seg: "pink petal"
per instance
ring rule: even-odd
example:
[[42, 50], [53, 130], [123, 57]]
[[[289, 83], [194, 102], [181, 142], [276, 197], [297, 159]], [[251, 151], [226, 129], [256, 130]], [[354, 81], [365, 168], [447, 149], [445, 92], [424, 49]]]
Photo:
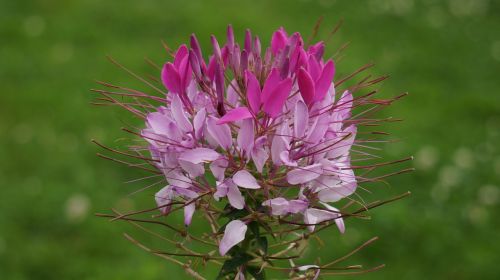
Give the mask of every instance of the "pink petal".
[[267, 200], [262, 203], [263, 206], [267, 206], [271, 208], [271, 214], [274, 215], [284, 215], [288, 214], [288, 210], [289, 204], [288, 200], [282, 197], [278, 197], [273, 199]]
[[289, 171], [286, 176], [288, 183], [292, 184], [292, 185], [305, 183], [313, 180], [317, 178], [323, 173], [322, 166], [322, 165], [318, 163], [319, 164], [315, 164], [303, 167], [299, 169], [299, 168]]
[[314, 231], [315, 225], [325, 221], [327, 221], [335, 219], [340, 216], [338, 213], [334, 213], [329, 211], [313, 208], [310, 208], [305, 211], [304, 216], [304, 222], [307, 224], [312, 224], [308, 226], [308, 228], [311, 232]]
[[299, 100], [296, 104], [295, 108], [294, 121], [294, 137], [298, 139], [302, 138], [304, 136], [307, 126], [309, 119], [309, 114], [307, 106], [303, 102]]
[[229, 149], [232, 144], [232, 138], [231, 131], [228, 125], [226, 124], [217, 124], [217, 119], [213, 117], [211, 117], [207, 119], [207, 130], [211, 137], [213, 137], [220, 146], [226, 150]]
[[321, 74], [321, 66], [318, 61], [315, 57], [311, 55], [308, 60], [308, 72], [313, 80], [314, 81], [316, 81], [318, 79]]
[[155, 200], [159, 208], [161, 205], [160, 212], [164, 214], [168, 213], [171, 208], [171, 205], [167, 206], [164, 206], [171, 202], [173, 197], [173, 193], [170, 186], [166, 186], [159, 191], [155, 194]]
[[205, 127], [206, 112], [205, 108], [201, 108], [196, 114], [193, 120], [193, 123], [196, 140], [202, 138], [203, 131], [204, 125]]
[[192, 218], [195, 211], [195, 203], [193, 202], [194, 203], [190, 203], [184, 206], [184, 222], [185, 226], [187, 226], [191, 224]]
[[255, 166], [261, 174], [264, 167], [264, 165], [269, 157], [269, 153], [268, 152], [264, 147], [263, 145], [258, 145], [258, 140], [255, 140], [255, 144], [252, 149], [252, 159]]
[[191, 80], [192, 74], [191, 67], [189, 62], [189, 58], [187, 55], [181, 62], [180, 66], [178, 68], [178, 72], [180, 77], [180, 81], [181, 89], [183, 89], [184, 90], [188, 85]]
[[337, 212], [338, 214], [336, 218], [335, 217], [335, 222], [340, 232], [343, 233], [345, 232], [345, 225], [342, 217], [340, 216], [342, 215], [340, 211], [336, 208], [330, 205], [325, 203], [321, 203], [324, 207], [331, 211]]
[[288, 39], [286, 34], [283, 29], [284, 28], [281, 28], [275, 32], [274, 33], [272, 37], [271, 43], [271, 47], [272, 53], [276, 56], [286, 45]]
[[221, 197], [226, 197], [229, 190], [229, 188], [225, 181], [221, 183], [218, 183], [216, 187], [216, 191], [213, 196], [216, 201], [219, 201]]
[[276, 88], [280, 81], [280, 77], [279, 70], [276, 68], [272, 68], [270, 73], [267, 78], [264, 84], [261, 95], [261, 101], [262, 103], [266, 103], [267, 99], [271, 96], [275, 88]]
[[309, 105], [314, 101], [315, 91], [315, 87], [314, 82], [311, 77], [309, 73], [303, 68], [301, 68], [298, 73], [297, 80], [300, 92], [302, 97], [307, 105]]
[[321, 75], [316, 82], [316, 92], [314, 97], [314, 101], [322, 101], [329, 89], [332, 84], [333, 79], [335, 72], [335, 68], [334, 64], [332, 60], [329, 60], [324, 67], [322, 71]]
[[[328, 129], [331, 122], [330, 120], [330, 116], [329, 115], [325, 113], [320, 115], [316, 117], [315, 121], [311, 127], [310, 128], [306, 141], [310, 143], [315, 144], [321, 141], [324, 137], [324, 136]], [[333, 144], [335, 142], [333, 142], [329, 144]]]
[[233, 220], [226, 225], [223, 238], [222, 239], [219, 248], [219, 252], [221, 256], [224, 256], [231, 248], [239, 243], [245, 239], [245, 235], [247, 230], [247, 225], [239, 220]]
[[248, 119], [253, 117], [247, 107], [239, 107], [229, 111], [221, 118], [217, 121], [217, 125], [226, 124], [224, 123], [239, 121], [239, 120]]
[[224, 180], [225, 176], [225, 174], [224, 174], [227, 167], [228, 163], [227, 159], [223, 158], [219, 158], [211, 163], [210, 166], [209, 166], [212, 173], [217, 180], [220, 181]]
[[296, 199], [298, 200], [291, 200], [289, 201], [288, 210], [289, 213], [300, 213], [304, 212], [307, 208], [309, 204], [307, 201], [300, 199]]
[[253, 73], [249, 71], [245, 71], [245, 73], [247, 84], [247, 97], [250, 108], [255, 115], [259, 112], [261, 103], [260, 97], [261, 95], [260, 85], [258, 81]]
[[336, 104], [336, 109], [335, 107], [334, 112], [340, 115], [342, 120], [343, 120], [347, 119], [351, 117], [351, 111], [352, 107], [353, 97], [351, 92], [346, 90], [342, 95], [340, 99], [338, 100]]
[[191, 123], [185, 114], [184, 109], [184, 107], [180, 98], [178, 95], [174, 95], [173, 97], [172, 95], [172, 102], [170, 108], [172, 112], [172, 116], [174, 119], [179, 128], [184, 132], [189, 132], [193, 130], [193, 127]]
[[196, 164], [213, 161], [217, 160], [220, 156], [220, 154], [213, 150], [208, 148], [195, 148], [193, 149], [184, 151], [180, 155], [178, 160], [182, 160], [190, 162]]
[[196, 164], [188, 161], [180, 160], [179, 158], [179, 164], [183, 170], [187, 172], [191, 178], [196, 178], [204, 174], [205, 172], [205, 170], [203, 164]]
[[227, 197], [231, 206], [237, 209], [243, 209], [245, 205], [244, 198], [241, 193], [237, 186], [234, 184], [232, 180], [226, 180], [226, 184], [228, 188]]
[[270, 97], [264, 102], [264, 110], [270, 117], [274, 118], [281, 114], [284, 105], [291, 91], [292, 86], [292, 82], [291, 78], [287, 78], [279, 83], [276, 87], [272, 92]]
[[177, 50], [174, 59], [174, 64], [178, 70], [180, 66], [183, 59], [187, 56], [189, 52], [187, 46], [184, 44], [182, 44]]
[[180, 92], [181, 94], [181, 80], [180, 76], [178, 72], [175, 68], [173, 64], [168, 62], [164, 66], [161, 73], [161, 78], [164, 85], [170, 92], [179, 94]]
[[237, 138], [237, 142], [239, 147], [244, 151], [248, 159], [249, 152], [250, 152], [253, 145], [255, 135], [254, 131], [253, 120], [251, 119], [247, 119], [242, 121]]
[[240, 170], [234, 174], [232, 178], [235, 184], [239, 186], [240, 187], [250, 189], [257, 189], [261, 188], [254, 176], [249, 172], [245, 170]]

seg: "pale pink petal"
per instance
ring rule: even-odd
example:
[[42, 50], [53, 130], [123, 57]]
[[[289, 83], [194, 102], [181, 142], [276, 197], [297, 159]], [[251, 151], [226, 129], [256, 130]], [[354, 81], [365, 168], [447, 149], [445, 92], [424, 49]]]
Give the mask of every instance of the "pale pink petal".
[[193, 202], [194, 203], [190, 203], [184, 206], [184, 222], [185, 226], [189, 226], [191, 223], [192, 218], [195, 211], [195, 203]]
[[[314, 122], [312, 126], [311, 126], [307, 136], [306, 141], [312, 144], [315, 144], [321, 141], [323, 138], [328, 129], [331, 122], [330, 117], [328, 114], [324, 113], [316, 117]], [[333, 142], [329, 144], [333, 144], [335, 142]]]
[[172, 191], [170, 186], [166, 186], [163, 188], [155, 194], [155, 200], [157, 204], [157, 206], [162, 208], [159, 209], [161, 213], [165, 214], [168, 213], [171, 208], [171, 205], [167, 205], [172, 201], [174, 195]]
[[324, 210], [314, 208], [310, 208], [305, 211], [304, 216], [304, 223], [309, 224], [308, 228], [311, 232], [314, 231], [315, 226], [320, 223], [326, 221], [332, 220], [337, 218], [340, 214]]
[[224, 174], [227, 167], [228, 163], [227, 159], [223, 158], [219, 158], [211, 163], [209, 167], [216, 180], [220, 181], [224, 180], [225, 176], [225, 174]]
[[283, 151], [287, 151], [287, 146], [283, 138], [283, 137], [278, 136], [274, 136], [273, 139], [271, 147], [271, 154], [272, 160], [275, 165], [279, 166], [283, 165], [283, 163], [281, 159], [281, 154]]
[[292, 185], [305, 183], [313, 180], [319, 177], [322, 173], [322, 165], [318, 163], [319, 164], [315, 164], [295, 169], [288, 172], [286, 176], [288, 183], [292, 184]]
[[244, 198], [241, 193], [237, 186], [230, 180], [226, 180], [225, 184], [227, 185], [228, 189], [227, 195], [229, 202], [231, 206], [237, 209], [243, 209], [245, 205]]
[[219, 125], [231, 122], [252, 118], [252, 114], [250, 112], [247, 107], [239, 107], [229, 111], [222, 117], [217, 121], [218, 126]]
[[178, 127], [184, 132], [189, 132], [193, 130], [193, 127], [191, 123], [185, 114], [184, 109], [184, 107], [181, 100], [180, 99], [179, 95], [173, 95], [172, 98], [172, 102], [170, 107], [172, 112], [172, 115]]
[[196, 178], [204, 174], [205, 172], [205, 170], [203, 164], [192, 163], [192, 162], [179, 159], [179, 164], [183, 170], [187, 172], [189, 174], [190, 178]]
[[263, 110], [271, 117], [274, 118], [281, 114], [284, 105], [291, 91], [292, 86], [292, 82], [291, 78], [287, 78], [279, 83], [278, 84], [267, 99], [264, 102]]
[[340, 99], [337, 102], [335, 106], [334, 112], [340, 114], [342, 121], [351, 117], [351, 113], [353, 98], [351, 91], [345, 90]]
[[205, 125], [206, 114], [206, 110], [203, 108], [196, 113], [196, 114], [193, 121], [195, 136], [198, 139], [202, 138], [203, 134], [203, 129]]
[[250, 189], [257, 189], [261, 188], [254, 176], [249, 172], [245, 170], [240, 170], [234, 174], [232, 178], [235, 184], [239, 186], [240, 187]]
[[262, 136], [256, 139], [252, 149], [252, 154], [251, 152], [252, 159], [256, 167], [258, 172], [262, 172], [265, 163], [269, 157], [268, 149], [266, 149], [265, 144], [267, 140], [267, 136]]
[[218, 159], [220, 156], [220, 154], [214, 150], [207, 148], [197, 148], [193, 149], [187, 150], [181, 153], [178, 160], [182, 160], [190, 162], [196, 164], [214, 161]]
[[246, 155], [249, 155], [249, 151], [250, 152], [253, 145], [255, 133], [254, 132], [253, 120], [251, 119], [246, 119], [241, 122], [241, 124], [237, 138], [237, 142], [239, 147], [244, 151]]
[[227, 185], [225, 181], [221, 183], [218, 183], [217, 181], [216, 191], [213, 196], [216, 201], [219, 201], [221, 197], [226, 197], [229, 190], [228, 183]]
[[290, 200], [289, 202], [288, 209], [287, 209], [289, 213], [301, 213], [305, 211], [309, 205], [308, 201], [306, 201], [301, 199], [298, 199], [294, 200]]
[[298, 165], [296, 161], [291, 159], [289, 151], [285, 150], [280, 153], [280, 159], [283, 163], [283, 164], [287, 166], [294, 167]]
[[309, 119], [309, 114], [308, 109], [304, 102], [298, 100], [295, 107], [294, 122], [294, 137], [298, 139], [303, 137], [305, 133]]
[[232, 139], [230, 127], [226, 124], [220, 124], [222, 125], [217, 124], [217, 119], [213, 117], [211, 117], [207, 119], [207, 128], [208, 132], [217, 142], [220, 146], [226, 150], [229, 149], [232, 144]]
[[260, 101], [261, 91], [259, 81], [258, 81], [253, 73], [247, 70], [245, 73], [247, 85], [247, 97], [250, 109], [256, 114], [260, 111], [261, 99]]
[[288, 214], [289, 202], [285, 198], [281, 197], [277, 197], [269, 200], [264, 201], [262, 204], [263, 206], [267, 206], [271, 208], [271, 214], [274, 215], [283, 215]]
[[170, 92], [175, 93], [181, 93], [181, 80], [180, 76], [178, 72], [175, 68], [173, 64], [168, 62], [164, 66], [161, 73], [161, 77], [163, 84]]
[[314, 97], [314, 101], [322, 101], [328, 91], [332, 83], [335, 72], [335, 68], [334, 64], [332, 60], [329, 60], [324, 67], [321, 75], [316, 82], [315, 86], [316, 90], [315, 96]]
[[335, 218], [335, 222], [340, 232], [343, 233], [345, 232], [345, 225], [342, 217], [340, 216], [342, 215], [340, 211], [336, 208], [330, 205], [325, 203], [321, 203], [324, 207], [331, 211], [338, 213], [337, 217]]
[[219, 246], [219, 252], [221, 256], [224, 256], [231, 248], [239, 243], [245, 239], [245, 235], [247, 230], [247, 225], [239, 220], [233, 220], [226, 225], [223, 237]]
[[298, 84], [301, 95], [307, 105], [309, 105], [314, 101], [315, 93], [315, 87], [314, 82], [311, 77], [309, 73], [303, 68], [302, 68], [298, 70], [297, 80]]

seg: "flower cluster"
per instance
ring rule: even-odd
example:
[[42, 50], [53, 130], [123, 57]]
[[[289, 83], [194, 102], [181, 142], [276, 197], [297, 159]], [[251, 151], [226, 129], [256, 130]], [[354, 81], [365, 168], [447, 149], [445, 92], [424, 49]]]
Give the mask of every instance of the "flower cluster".
[[[218, 260], [224, 260], [218, 279], [242, 279], [249, 273], [257, 279], [263, 279], [263, 270], [279, 260], [290, 261], [291, 268], [274, 267], [303, 278], [316, 279], [321, 271], [345, 259], [341, 258], [326, 265], [315, 264], [296, 266], [293, 260], [300, 257], [287, 255], [299, 247], [299, 243], [321, 229], [335, 224], [342, 234], [345, 230], [344, 219], [361, 215], [364, 211], [403, 197], [407, 194], [385, 201], [366, 204], [353, 197], [360, 183], [379, 181], [388, 176], [409, 171], [408, 169], [371, 178], [365, 176], [376, 168], [405, 161], [411, 158], [389, 162], [371, 163], [377, 156], [362, 150], [369, 147], [366, 143], [384, 142], [377, 139], [359, 139], [357, 128], [362, 125], [374, 126], [388, 120], [374, 118], [370, 115], [404, 95], [389, 99], [372, 99], [375, 91], [353, 98], [353, 92], [369, 87], [385, 79], [366, 77], [357, 83], [340, 90], [340, 85], [365, 70], [369, 65], [340, 80], [335, 79], [335, 64], [333, 59], [324, 57], [325, 45], [323, 41], [311, 44], [305, 42], [299, 33], [288, 34], [282, 27], [273, 33], [270, 46], [263, 50], [259, 37], [246, 30], [243, 46], [235, 41], [233, 30], [229, 25], [225, 44], [221, 46], [215, 37], [211, 37], [212, 52], [206, 61], [196, 36], [191, 35], [189, 47], [183, 44], [174, 52], [167, 48], [173, 59], [161, 66], [161, 79], [154, 79], [167, 90], [161, 89], [112, 60], [116, 64], [162, 95], [158, 96], [124, 87], [100, 83], [114, 91], [94, 90], [104, 96], [98, 100], [123, 107], [145, 121], [145, 126], [138, 131], [125, 130], [142, 138], [146, 146], [130, 146], [131, 153], [100, 146], [119, 155], [145, 162], [140, 164], [104, 157], [111, 160], [155, 173], [152, 178], [162, 177], [162, 187], [155, 195], [157, 207], [127, 214], [101, 215], [130, 221], [165, 225], [183, 237], [212, 247], [209, 252], [197, 253], [181, 244], [171, 241], [179, 249], [185, 251], [179, 256], [190, 256], [221, 264]], [[162, 219], [178, 209], [184, 212], [184, 230], [156, 220], [130, 219], [129, 216], [158, 210], [161, 214], [153, 217]], [[205, 218], [211, 227], [200, 238], [189, 233], [187, 229], [196, 213]], [[195, 278], [203, 279], [189, 264], [175, 261], [180, 264]], [[352, 109], [366, 105], [371, 107], [353, 114]], [[362, 174], [354, 174], [356, 170], [366, 169]], [[357, 205], [362, 207], [356, 210], [347, 210]], [[269, 246], [270, 238], [277, 242]], [[385, 135], [378, 131], [371, 135]], [[152, 251], [143, 244], [139, 247]], [[127, 236], [136, 244], [141, 244]]]
[[[180, 46], [175, 53], [174, 59], [163, 66], [161, 79], [168, 92], [165, 105], [147, 115], [146, 127], [141, 134], [149, 143], [149, 149], [159, 169], [163, 171], [168, 184], [156, 194], [156, 201], [162, 213], [167, 214], [172, 201], [179, 199], [183, 201], [195, 200], [208, 192], [216, 200], [226, 199], [233, 209], [244, 209], [249, 199], [262, 198], [261, 205], [269, 209], [256, 208], [250, 210], [275, 216], [300, 215], [313, 232], [316, 223], [334, 219], [340, 231], [344, 233], [344, 224], [339, 211], [330, 204], [354, 193], [357, 185], [355, 174], [351, 168], [349, 152], [356, 136], [356, 124], [349, 121], [353, 99], [349, 90], [336, 97], [334, 83], [335, 65], [332, 59], [323, 59], [324, 47], [323, 41], [306, 48], [299, 32], [289, 35], [281, 28], [273, 34], [271, 46], [262, 53], [259, 37], [246, 33], [244, 45], [240, 47], [234, 40], [233, 31], [229, 26], [226, 43], [222, 48], [213, 35], [211, 39], [213, 52], [206, 64], [196, 37], [192, 36], [190, 49], [185, 45]], [[227, 224], [219, 249], [222, 256], [245, 238], [248, 220], [236, 219]], [[185, 225], [189, 225], [196, 209], [195, 202], [184, 206]], [[214, 188], [206, 188], [203, 183], [209, 172], [216, 180]]]

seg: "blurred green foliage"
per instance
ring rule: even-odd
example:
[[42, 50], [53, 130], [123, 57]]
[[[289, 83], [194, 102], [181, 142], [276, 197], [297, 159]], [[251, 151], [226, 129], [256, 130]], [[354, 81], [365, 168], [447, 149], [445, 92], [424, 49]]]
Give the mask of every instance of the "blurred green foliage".
[[[411, 198], [371, 211], [373, 220], [347, 220], [347, 233], [341, 237], [334, 229], [322, 235], [326, 248], [314, 241], [308, 250], [310, 258], [319, 254], [325, 260], [336, 258], [374, 235], [381, 239], [345, 263], [372, 266], [386, 262], [387, 268], [358, 278], [365, 279], [496, 279], [500, 276], [500, 218], [500, 151], [500, 2], [496, 0], [391, 0], [349, 1], [312, 0], [252, 1], [131, 1], [66, 1], [48, 0], [22, 1], [0, 0], [0, 279], [188, 279], [182, 269], [144, 252], [122, 238], [122, 233], [127, 232], [148, 243], [162, 246], [160, 242], [128, 225], [95, 217], [94, 213], [108, 210], [112, 207], [125, 210], [146, 208], [152, 205], [153, 189], [131, 197], [126, 195], [145, 185], [141, 182], [128, 184], [123, 181], [143, 176], [140, 172], [96, 158], [95, 153], [100, 150], [89, 142], [93, 137], [109, 145], [122, 145], [120, 139], [128, 136], [119, 129], [134, 121], [120, 110], [90, 106], [93, 96], [88, 89], [96, 87], [94, 79], [145, 89], [142, 85], [107, 61], [105, 55], [109, 54], [136, 72], [156, 73], [142, 58], [146, 56], [159, 64], [167, 58], [159, 41], [164, 40], [172, 47], [187, 41], [190, 33], [196, 33], [205, 48], [209, 48], [209, 35], [213, 33], [223, 41], [226, 25], [232, 23], [241, 40], [245, 28], [250, 28], [267, 43], [273, 31], [280, 26], [308, 35], [319, 15], [326, 17], [319, 35], [325, 37], [338, 20], [344, 19], [345, 24], [329, 45], [328, 50], [331, 54], [344, 43], [351, 42], [343, 58], [337, 64], [337, 78], [342, 77], [368, 62], [375, 62], [374, 75], [390, 74], [392, 78], [379, 86], [385, 98], [409, 90], [410, 95], [386, 110], [385, 115], [403, 118], [405, 122], [392, 124], [384, 128], [400, 141], [382, 146], [382, 153], [391, 160], [414, 154], [416, 172], [391, 178], [391, 186], [376, 185], [361, 194], [367, 202], [411, 190]], [[194, 224], [193, 231], [201, 231], [201, 227]]]

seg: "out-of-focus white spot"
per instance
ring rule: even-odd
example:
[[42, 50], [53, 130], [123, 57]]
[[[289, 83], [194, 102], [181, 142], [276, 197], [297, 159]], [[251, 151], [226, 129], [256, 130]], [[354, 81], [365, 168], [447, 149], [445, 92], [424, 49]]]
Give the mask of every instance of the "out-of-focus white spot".
[[498, 61], [500, 61], [500, 40], [492, 43], [491, 48], [491, 54], [494, 59]]
[[27, 17], [24, 21], [24, 29], [27, 35], [32, 37], [36, 37], [41, 35], [44, 32], [45, 28], [45, 21], [42, 17], [38, 16], [29, 16], [31, 17]]
[[488, 211], [483, 207], [482, 206], [474, 205], [475, 206], [471, 206], [464, 209], [464, 216], [469, 219], [470, 222], [477, 225], [482, 225], [486, 223], [488, 219], [489, 215]]
[[58, 43], [60, 44], [55, 44], [51, 49], [51, 56], [54, 62], [59, 63], [63, 63], [68, 62], [72, 58], [74, 53], [72, 44], [67, 43]]
[[423, 170], [429, 170], [433, 168], [436, 164], [439, 158], [439, 154], [437, 149], [435, 147], [431, 146], [424, 146], [416, 153], [415, 158], [415, 164], [416, 168]]
[[463, 147], [460, 147], [455, 153], [453, 158], [454, 162], [458, 167], [462, 168], [467, 169], [471, 168], [474, 164], [474, 156], [471, 150], [467, 148]]
[[449, 6], [450, 12], [454, 15], [459, 17], [461, 16], [465, 16], [482, 15], [486, 13], [488, 9], [489, 4], [489, 0], [449, 0]]
[[23, 123], [21, 123], [12, 128], [12, 133], [13, 139], [19, 144], [25, 144], [31, 141], [33, 137], [33, 130], [31, 126], [27, 124]]
[[455, 186], [458, 185], [461, 179], [461, 170], [455, 166], [444, 166], [439, 172], [439, 184], [443, 186], [445, 188], [450, 188]]
[[88, 213], [90, 206], [90, 202], [87, 196], [83, 194], [75, 194], [70, 196], [66, 202], [65, 210], [67, 219], [71, 222], [80, 222], [85, 219]]
[[478, 198], [481, 204], [489, 206], [497, 204], [500, 195], [500, 191], [499, 187], [492, 185], [484, 185], [486, 186], [481, 187], [478, 192]]
[[447, 15], [443, 10], [442, 8], [438, 7], [431, 7], [427, 12], [426, 14], [426, 18], [430, 26], [436, 28], [440, 28], [444, 26], [446, 22]]

